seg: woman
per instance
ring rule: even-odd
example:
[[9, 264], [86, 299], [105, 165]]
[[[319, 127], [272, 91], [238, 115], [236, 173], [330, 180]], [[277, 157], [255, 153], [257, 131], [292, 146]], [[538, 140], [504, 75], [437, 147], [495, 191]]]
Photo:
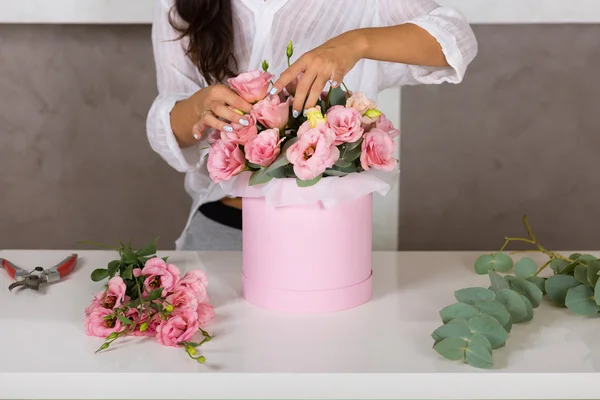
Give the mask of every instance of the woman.
[[[152, 148], [170, 165], [178, 171], [186, 173], [185, 188], [193, 199], [192, 209], [183, 233], [176, 243], [177, 250], [241, 250], [241, 200], [226, 197], [218, 185], [211, 184], [205, 162], [206, 144], [204, 140], [210, 130], [231, 131], [247, 125], [246, 117], [233, 112], [232, 107], [249, 114], [251, 106], [223, 84], [230, 77], [246, 71], [260, 69], [263, 59], [270, 64], [269, 71], [279, 76], [272, 89], [273, 94], [290, 84], [297, 84], [293, 107], [294, 116], [315, 105], [319, 95], [328, 84], [335, 87], [343, 81], [352, 91], [362, 91], [374, 100], [380, 91], [388, 87], [418, 84], [460, 83], [466, 69], [477, 53], [477, 43], [472, 31], [463, 16], [453, 9], [441, 7], [432, 0], [156, 0], [152, 36], [157, 72], [159, 93], [150, 110], [147, 121], [147, 135]], [[294, 44], [294, 54], [301, 56], [288, 68], [285, 50], [290, 39]]]

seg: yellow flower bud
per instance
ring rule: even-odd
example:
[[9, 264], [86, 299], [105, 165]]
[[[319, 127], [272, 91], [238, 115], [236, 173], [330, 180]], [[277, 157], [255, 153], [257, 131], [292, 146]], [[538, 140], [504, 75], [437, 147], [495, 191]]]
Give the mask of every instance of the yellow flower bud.
[[376, 109], [370, 109], [365, 112], [365, 116], [369, 117], [367, 118], [375, 119], [379, 117], [382, 113], [382, 112]]
[[143, 322], [140, 326], [140, 332], [143, 332], [148, 329], [148, 324], [147, 322]]
[[170, 313], [170, 311], [171, 313], [174, 309], [173, 305], [170, 304], [166, 306], [165, 309], [166, 311]]
[[191, 346], [187, 346], [186, 349], [189, 355], [193, 356], [196, 355], [197, 352], [195, 348]]
[[325, 116], [322, 114], [320, 106], [316, 106], [316, 107], [308, 109], [306, 112], [306, 117], [309, 122], [310, 127], [313, 128], [322, 123], [324, 123], [327, 121]]

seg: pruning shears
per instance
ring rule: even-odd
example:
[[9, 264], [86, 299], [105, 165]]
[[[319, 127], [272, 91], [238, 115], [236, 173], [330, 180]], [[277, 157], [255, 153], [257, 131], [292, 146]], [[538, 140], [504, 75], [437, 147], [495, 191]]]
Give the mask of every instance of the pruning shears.
[[31, 272], [18, 267], [9, 261], [5, 259], [0, 258], [0, 267], [6, 270], [9, 276], [16, 281], [9, 286], [9, 291], [19, 286], [23, 286], [38, 291], [41, 284], [57, 282], [73, 271], [77, 263], [78, 255], [76, 254], [72, 254], [53, 267], [48, 269], [45, 269], [39, 266], [35, 267]]

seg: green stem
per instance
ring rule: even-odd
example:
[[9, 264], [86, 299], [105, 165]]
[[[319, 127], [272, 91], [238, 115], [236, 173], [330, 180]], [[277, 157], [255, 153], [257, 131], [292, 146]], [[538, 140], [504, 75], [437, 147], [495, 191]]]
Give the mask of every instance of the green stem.
[[537, 276], [551, 263], [552, 259], [552, 258], [545, 263], [536, 271], [535, 276]]
[[343, 81], [342, 80], [341, 84], [344, 88], [348, 94], [349, 95], [350, 95], [350, 91], [349, 90]]

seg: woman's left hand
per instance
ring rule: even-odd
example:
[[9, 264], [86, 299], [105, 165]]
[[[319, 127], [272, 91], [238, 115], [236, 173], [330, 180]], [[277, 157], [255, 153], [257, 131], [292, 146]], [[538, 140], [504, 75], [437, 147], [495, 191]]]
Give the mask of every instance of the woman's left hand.
[[339, 87], [344, 77], [362, 57], [364, 46], [363, 40], [357, 31], [349, 31], [326, 42], [303, 55], [287, 69], [285, 70], [274, 84], [272, 94], [278, 93], [301, 74], [303, 74], [299, 80], [295, 92], [293, 104], [293, 116], [297, 117], [303, 109], [308, 109], [315, 106], [328, 82], [334, 87]]

